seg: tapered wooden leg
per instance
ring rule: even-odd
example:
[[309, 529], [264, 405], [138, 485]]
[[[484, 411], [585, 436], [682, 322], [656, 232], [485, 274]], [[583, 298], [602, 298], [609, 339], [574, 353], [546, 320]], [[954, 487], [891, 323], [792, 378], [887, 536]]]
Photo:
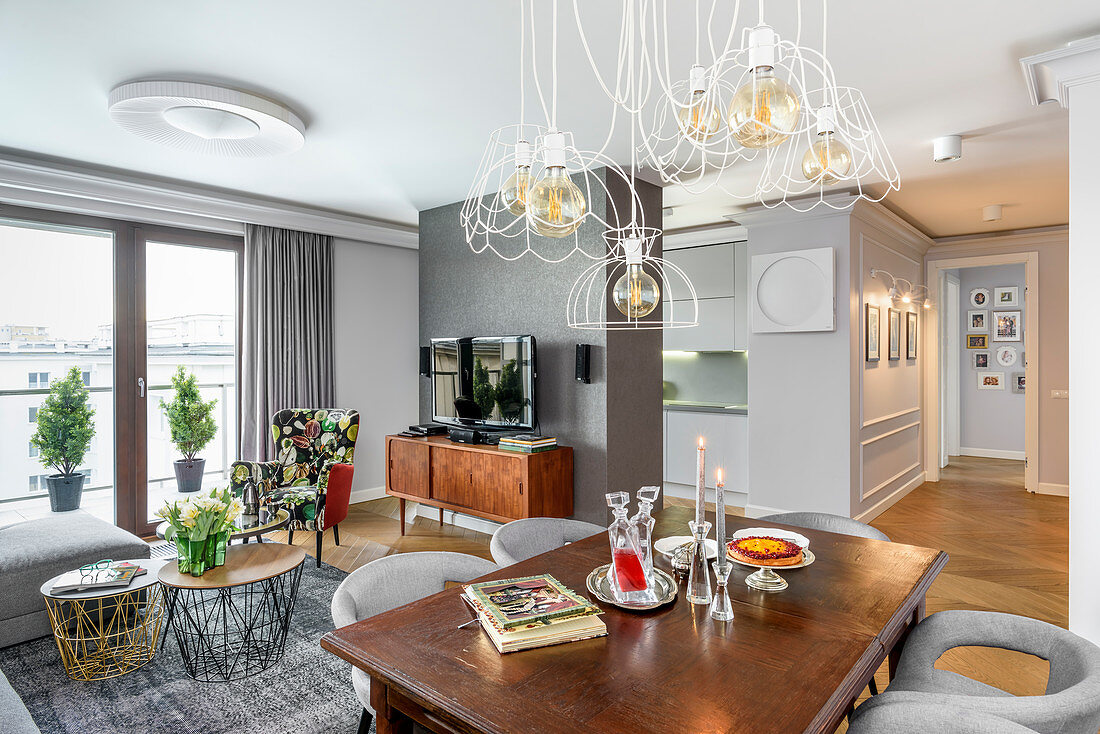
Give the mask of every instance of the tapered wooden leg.
[[377, 734], [407, 734], [412, 732], [411, 720], [395, 709], [389, 706], [388, 699], [388, 688], [382, 680], [372, 676], [370, 689], [371, 705], [375, 711], [375, 722]]
[[336, 546], [339, 546], [340, 544], [338, 525], [334, 525], [333, 527], [334, 541]]
[[441, 528], [443, 527], [444, 521], [444, 512], [443, 508], [439, 508], [439, 523]]
[[404, 498], [399, 498], [399, 515], [400, 533], [403, 537], [405, 534], [405, 520], [406, 502]]

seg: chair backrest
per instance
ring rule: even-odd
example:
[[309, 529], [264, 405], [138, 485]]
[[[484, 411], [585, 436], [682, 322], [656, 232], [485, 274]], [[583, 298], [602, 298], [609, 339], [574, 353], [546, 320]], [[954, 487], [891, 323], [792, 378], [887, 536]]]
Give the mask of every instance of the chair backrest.
[[497, 529], [491, 540], [490, 551], [495, 561], [502, 566], [508, 566], [589, 536], [606, 531], [604, 527], [583, 521], [558, 518], [540, 518], [521, 519], [508, 523]]
[[1034, 730], [1014, 722], [983, 711], [975, 711], [959, 706], [944, 705], [940, 702], [926, 702], [907, 700], [887, 692], [870, 698], [857, 709], [849, 721], [848, 734], [925, 734], [930, 731], [939, 734], [1034, 734]]
[[890, 538], [880, 531], [866, 524], [844, 516], [825, 513], [809, 512], [792, 512], [774, 514], [757, 518], [760, 521], [781, 523], [809, 529], [825, 531], [840, 534], [889, 542]]
[[276, 485], [283, 485], [304, 479], [311, 485], [316, 482], [321, 469], [328, 463], [340, 463], [353, 464], [355, 444], [359, 425], [359, 414], [356, 410], [294, 408], [278, 411], [272, 419], [272, 435], [275, 446], [276, 458], [284, 468], [282, 477], [276, 477]]
[[445, 590], [447, 582], [463, 583], [498, 570], [498, 566], [492, 562], [475, 556], [450, 552], [412, 552], [379, 558], [357, 569], [342, 582], [335, 592], [331, 607], [334, 625], [342, 627]]

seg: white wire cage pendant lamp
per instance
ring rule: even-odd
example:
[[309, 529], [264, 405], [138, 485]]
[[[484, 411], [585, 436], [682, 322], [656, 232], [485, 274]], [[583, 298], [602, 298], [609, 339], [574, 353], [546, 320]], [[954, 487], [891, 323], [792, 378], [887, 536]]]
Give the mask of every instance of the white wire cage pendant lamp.
[[552, 86], [549, 106], [541, 93], [536, 58], [533, 0], [523, 0], [521, 4], [520, 81], [521, 120], [524, 112], [524, 77], [527, 60], [526, 39], [531, 34], [531, 72], [547, 125], [521, 123], [505, 126], [492, 133], [459, 216], [467, 242], [475, 253], [490, 252], [509, 261], [530, 255], [551, 263], [560, 262], [578, 253], [593, 260], [608, 256], [607, 247], [598, 238], [580, 236], [582, 225], [595, 219], [604, 229], [620, 227], [629, 220], [620, 200], [610, 193], [609, 178], [627, 183], [633, 212], [641, 202], [628, 173], [602, 151], [583, 151], [576, 146], [572, 134], [557, 127], [557, 2], [552, 5]]
[[673, 263], [650, 254], [655, 239], [661, 234], [660, 230], [650, 227], [631, 226], [607, 231], [604, 235], [612, 254], [604, 260], [593, 264], [582, 273], [571, 289], [567, 309], [568, 324], [572, 328], [587, 330], [648, 330], [693, 327], [698, 325], [698, 299], [694, 288], [686, 273]]

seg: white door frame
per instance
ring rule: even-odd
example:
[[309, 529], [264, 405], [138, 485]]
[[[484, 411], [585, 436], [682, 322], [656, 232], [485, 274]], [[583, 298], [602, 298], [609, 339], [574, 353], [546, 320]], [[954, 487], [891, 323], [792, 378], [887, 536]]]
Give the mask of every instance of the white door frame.
[[[940, 361], [941, 369], [945, 371], [944, 387], [941, 393], [941, 424], [944, 434], [941, 438], [940, 468], [948, 465], [948, 456], [959, 455], [960, 420], [959, 383], [960, 360], [959, 329], [941, 329], [941, 342], [944, 352]], [[945, 296], [940, 303], [940, 313], [945, 314], [957, 323], [961, 323], [961, 283], [958, 277], [949, 273], [944, 273]], [[953, 297], [948, 296], [953, 292]]]
[[[944, 271], [959, 268], [1023, 263], [1025, 267], [1025, 287], [1024, 302], [1021, 309], [1025, 314], [1025, 328], [1023, 346], [1025, 357], [1025, 454], [1027, 458], [1025, 469], [1025, 489], [1034, 493], [1038, 488], [1039, 465], [1038, 438], [1038, 378], [1040, 363], [1037, 332], [1039, 322], [1038, 275], [1039, 254], [1035, 251], [931, 260], [926, 263], [926, 281], [934, 293], [933, 300], [941, 305], [944, 301]], [[939, 457], [942, 445], [941, 399], [942, 395], [940, 320], [938, 308], [925, 313], [923, 342], [926, 346], [924, 357], [925, 380], [924, 391], [924, 405], [928, 414], [925, 420], [925, 457]], [[926, 461], [926, 480], [939, 482], [940, 470], [938, 461]], [[960, 293], [960, 313], [965, 294]]]

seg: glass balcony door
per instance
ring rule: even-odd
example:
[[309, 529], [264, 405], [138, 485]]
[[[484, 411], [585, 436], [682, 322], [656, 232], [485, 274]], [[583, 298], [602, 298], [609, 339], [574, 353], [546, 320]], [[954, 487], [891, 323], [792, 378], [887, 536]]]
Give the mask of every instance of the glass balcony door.
[[[146, 491], [138, 504], [138, 521], [155, 528], [155, 512], [167, 501], [184, 498], [196, 492], [227, 486], [229, 465], [236, 459], [238, 403], [237, 399], [240, 248], [236, 241], [185, 233], [142, 230], [137, 238], [144, 267], [144, 315], [139, 341], [143, 344], [145, 392], [144, 422]], [[182, 376], [188, 386], [178, 397], [173, 382]], [[199, 411], [186, 418], [185, 404]]]
[[75, 370], [76, 379], [88, 390], [88, 403], [94, 411], [91, 423], [94, 432], [85, 452], [68, 456], [74, 471], [85, 476], [78, 507], [111, 523], [117, 522], [115, 442], [116, 353], [113, 337], [116, 294], [113, 274], [117, 258], [116, 233], [110, 222], [91, 222], [101, 226], [77, 226], [0, 217], [0, 251], [6, 276], [0, 292], [0, 431], [6, 440], [0, 441], [0, 525], [51, 515], [49, 477], [61, 471], [47, 462], [52, 447], [41, 448], [31, 440], [49, 418], [42, 409], [52, 386]]

